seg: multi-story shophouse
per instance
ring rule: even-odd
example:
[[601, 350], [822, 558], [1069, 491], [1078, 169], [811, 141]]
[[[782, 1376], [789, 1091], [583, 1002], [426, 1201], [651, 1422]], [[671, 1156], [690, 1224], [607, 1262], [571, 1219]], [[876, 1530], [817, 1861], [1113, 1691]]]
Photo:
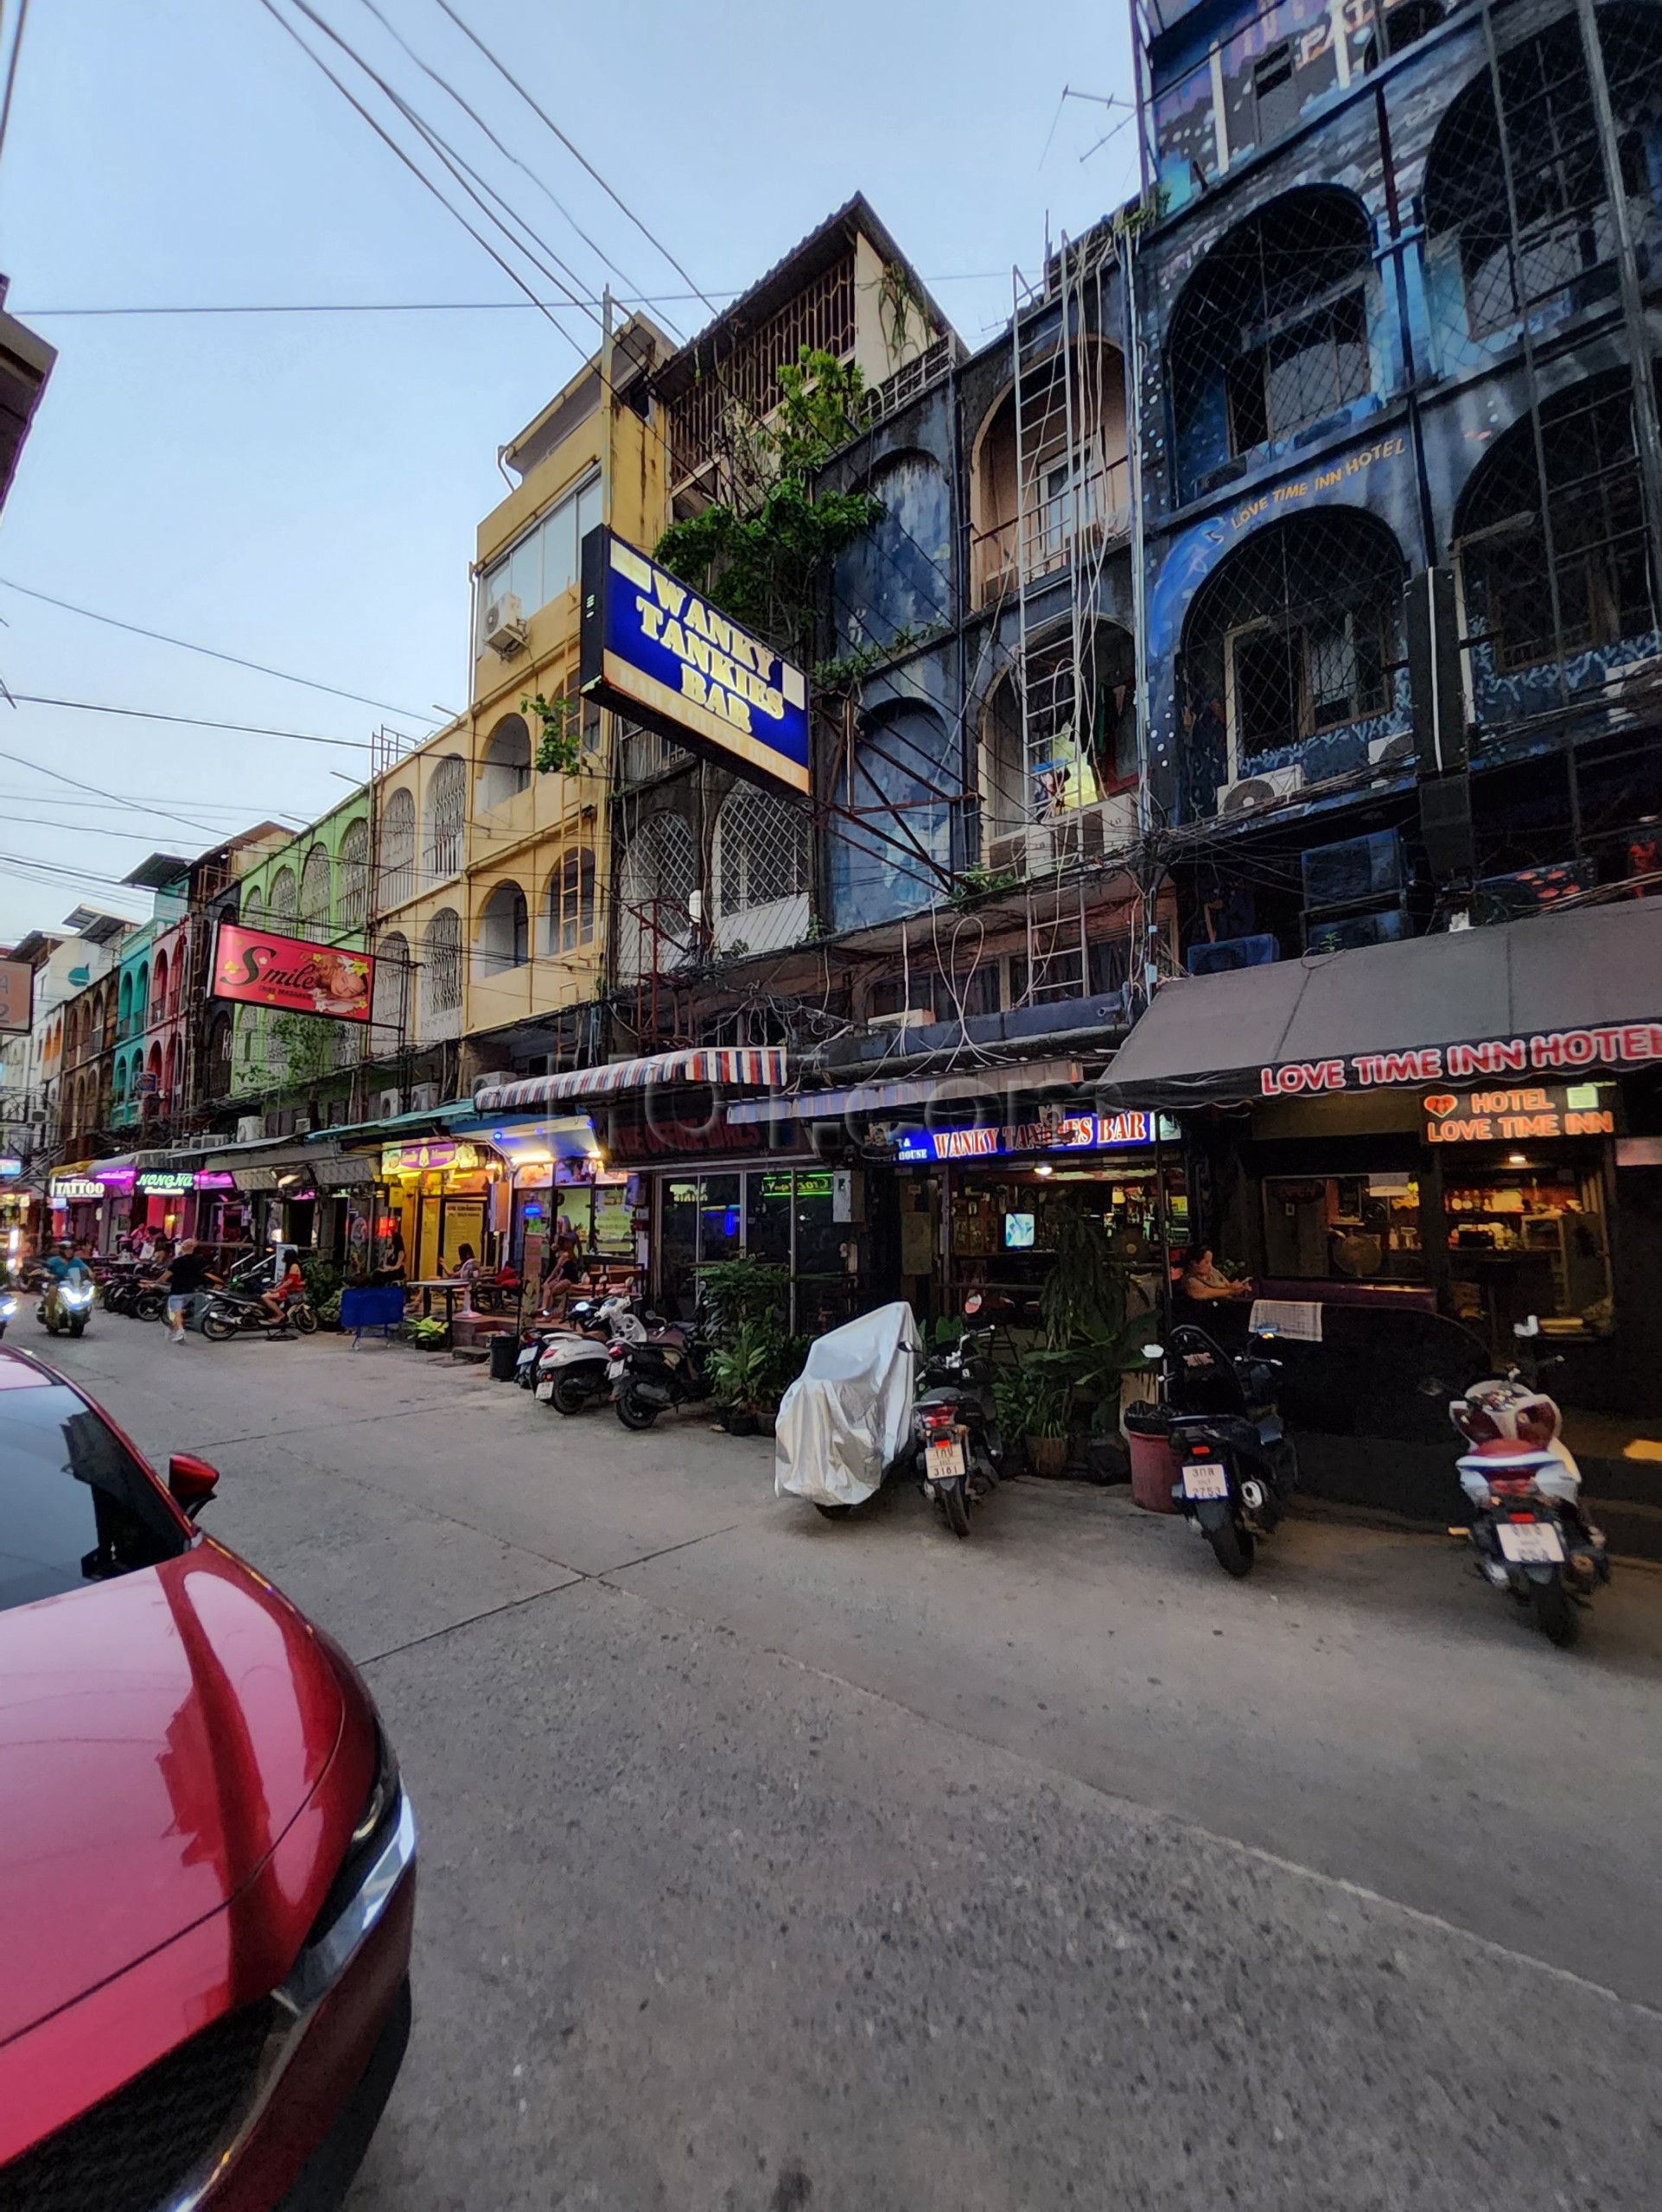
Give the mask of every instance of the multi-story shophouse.
[[25, 1162], [23, 1182], [33, 1200], [58, 1202], [49, 1213], [38, 1213], [31, 1224], [37, 1232], [80, 1230], [86, 1221], [67, 1211], [66, 1194], [81, 1181], [107, 1117], [113, 1022], [115, 966], [132, 924], [124, 918], [81, 906], [65, 918], [62, 936], [35, 934], [14, 950], [13, 957], [29, 959], [35, 969], [33, 1025], [29, 1039], [12, 1041], [8, 1054], [16, 1080], [16, 1149]]
[[1161, 991], [1112, 1071], [1111, 1098], [1180, 1109], [1207, 1186], [1206, 1232], [1287, 1300], [1318, 1310], [1364, 1306], [1377, 1345], [1385, 1316], [1434, 1310], [1500, 1347], [1533, 1314], [1566, 1357], [1562, 1395], [1577, 1403], [1654, 1409], [1662, 1290], [1662, 1100], [1645, 1067], [1662, 1040], [1662, 907], [1641, 898], [1662, 876], [1662, 474], [1653, 333], [1662, 282], [1662, 16], [1648, 7], [1583, 0], [1398, 0], [1391, 6], [1147, 3], [1137, 10], [1149, 188], [1131, 226], [1151, 862], [1177, 899], [1188, 977]]

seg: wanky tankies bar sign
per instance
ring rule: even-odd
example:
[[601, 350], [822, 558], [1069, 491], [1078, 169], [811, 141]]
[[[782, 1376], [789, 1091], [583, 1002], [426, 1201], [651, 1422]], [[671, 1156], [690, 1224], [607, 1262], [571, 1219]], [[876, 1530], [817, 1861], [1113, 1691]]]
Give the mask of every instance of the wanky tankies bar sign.
[[746, 778], [802, 796], [810, 791], [807, 681], [803, 672], [644, 554], [602, 528], [583, 541], [582, 692]]
[[216, 932], [211, 995], [215, 998], [340, 1020], [368, 1022], [372, 1010], [374, 961], [372, 956], [221, 921]]

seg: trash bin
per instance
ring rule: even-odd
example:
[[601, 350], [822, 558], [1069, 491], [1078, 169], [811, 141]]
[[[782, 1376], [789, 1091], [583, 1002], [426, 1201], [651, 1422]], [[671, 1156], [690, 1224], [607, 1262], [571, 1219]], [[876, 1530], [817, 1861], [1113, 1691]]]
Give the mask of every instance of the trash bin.
[[1179, 1465], [1170, 1446], [1167, 1417], [1162, 1408], [1144, 1402], [1126, 1408], [1124, 1423], [1130, 1455], [1132, 1495], [1135, 1503], [1147, 1510], [1168, 1514], [1176, 1511], [1171, 1492], [1180, 1478]]
[[514, 1379], [518, 1357], [521, 1348], [518, 1331], [505, 1330], [491, 1336], [488, 1349], [489, 1374], [492, 1380], [510, 1381]]

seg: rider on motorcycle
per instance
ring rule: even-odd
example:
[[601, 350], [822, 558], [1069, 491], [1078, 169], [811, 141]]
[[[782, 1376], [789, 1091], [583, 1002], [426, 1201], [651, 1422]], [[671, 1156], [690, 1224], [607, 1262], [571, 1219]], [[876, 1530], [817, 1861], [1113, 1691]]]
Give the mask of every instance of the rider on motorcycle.
[[280, 1323], [284, 1319], [290, 1300], [304, 1297], [306, 1291], [304, 1278], [292, 1247], [289, 1252], [287, 1266], [277, 1281], [260, 1294], [260, 1304], [273, 1323]]
[[55, 1314], [61, 1304], [60, 1294], [66, 1284], [73, 1281], [92, 1284], [93, 1277], [80, 1245], [64, 1239], [60, 1242], [43, 1262], [47, 1281], [42, 1303], [42, 1319], [49, 1312]]

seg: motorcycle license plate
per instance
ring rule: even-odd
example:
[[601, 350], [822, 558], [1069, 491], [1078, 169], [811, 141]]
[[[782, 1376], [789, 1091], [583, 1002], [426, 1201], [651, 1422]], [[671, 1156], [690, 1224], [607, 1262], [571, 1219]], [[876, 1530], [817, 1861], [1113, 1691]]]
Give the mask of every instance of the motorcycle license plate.
[[1550, 1524], [1536, 1523], [1525, 1524], [1500, 1522], [1496, 1531], [1503, 1556], [1510, 1562], [1520, 1564], [1556, 1564], [1563, 1562], [1564, 1552], [1557, 1530]]
[[1183, 1471], [1183, 1491], [1186, 1498], [1193, 1500], [1215, 1500], [1226, 1498], [1228, 1495], [1227, 1471], [1221, 1463], [1191, 1463], [1185, 1464]]
[[626, 1363], [621, 1360], [608, 1362], [606, 1371], [608, 1380], [614, 1380], [624, 1374]]
[[535, 1395], [537, 1399], [544, 1402], [552, 1402], [554, 1389], [554, 1382], [552, 1377], [538, 1382], [535, 1387]]
[[962, 1444], [955, 1438], [930, 1442], [927, 1448], [927, 1475], [931, 1480], [960, 1478], [965, 1473], [965, 1461]]

